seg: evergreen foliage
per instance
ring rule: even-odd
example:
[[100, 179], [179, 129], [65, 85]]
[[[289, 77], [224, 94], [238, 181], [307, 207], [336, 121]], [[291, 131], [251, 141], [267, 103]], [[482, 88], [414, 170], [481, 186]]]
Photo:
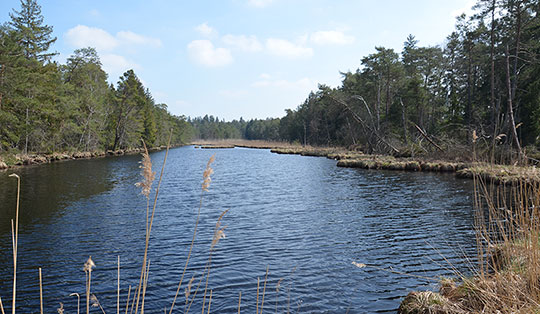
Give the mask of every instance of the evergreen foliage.
[[41, 9], [36, 0], [21, 0], [21, 8], [10, 13], [11, 20], [0, 27], [0, 152], [10, 151], [35, 152], [50, 152], [71, 150], [88, 151], [140, 147], [142, 138], [149, 145], [166, 145], [171, 129], [173, 133], [172, 144], [185, 143], [191, 139], [191, 126], [185, 118], [171, 115], [164, 104], [155, 104], [150, 92], [139, 80], [133, 70], [128, 70], [120, 79], [116, 87], [109, 85], [99, 57], [95, 49], [90, 47], [75, 50], [63, 66], [51, 61], [51, 57], [56, 54], [49, 50], [56, 39], [51, 36], [53, 27], [45, 24]]

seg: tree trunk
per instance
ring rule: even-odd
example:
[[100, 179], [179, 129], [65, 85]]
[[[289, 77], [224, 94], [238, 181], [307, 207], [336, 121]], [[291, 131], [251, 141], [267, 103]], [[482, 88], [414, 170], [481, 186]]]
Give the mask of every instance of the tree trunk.
[[506, 77], [508, 93], [508, 101], [507, 99], [509, 121], [513, 139], [518, 150], [520, 160], [522, 156], [522, 151], [518, 137], [514, 117], [513, 109], [512, 86], [510, 76], [510, 62], [509, 49], [507, 44], [506, 49]]
[[496, 0], [492, 0], [491, 11], [491, 19], [490, 42], [490, 60], [491, 64], [490, 83], [490, 100], [491, 110], [492, 114], [491, 121], [493, 125], [492, 148], [492, 154], [491, 158], [493, 164], [494, 160], [495, 149], [496, 143], [496, 139], [498, 131], [498, 113], [495, 107], [495, 68], [494, 51], [495, 41], [494, 34], [495, 16]]
[[407, 130], [406, 124], [405, 107], [403, 103], [401, 98], [400, 97], [400, 102], [402, 110], [402, 116], [403, 134], [405, 143], [408, 143]]

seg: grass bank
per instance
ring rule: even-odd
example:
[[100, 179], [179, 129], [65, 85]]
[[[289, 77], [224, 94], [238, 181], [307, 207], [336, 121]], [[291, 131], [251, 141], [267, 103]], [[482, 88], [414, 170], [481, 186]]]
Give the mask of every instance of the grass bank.
[[458, 177], [471, 179], [475, 176], [480, 177], [487, 182], [505, 185], [517, 184], [522, 181], [531, 183], [535, 182], [540, 183], [540, 170], [533, 166], [507, 165], [500, 165], [482, 162], [475, 162], [468, 160], [454, 160], [436, 159], [425, 157], [397, 157], [386, 155], [377, 155], [365, 154], [359, 151], [351, 150], [341, 147], [322, 147], [304, 146], [280, 142], [255, 141], [243, 140], [205, 140], [192, 142], [191, 144], [203, 149], [231, 148], [238, 147], [265, 149], [270, 149], [272, 153], [322, 157], [338, 160], [337, 165], [339, 167], [385, 170], [412, 171], [438, 172], [453, 173]]
[[[0, 155], [0, 170], [4, 170], [20, 166], [44, 164], [59, 161], [82, 159], [98, 158], [108, 156], [118, 156], [130, 154], [137, 154], [142, 153], [146, 150], [142, 148], [133, 148], [121, 149], [113, 151], [112, 150], [80, 151], [65, 152], [43, 153], [32, 153], [28, 154], [16, 153], [5, 153]], [[148, 151], [166, 150], [166, 146], [151, 147]]]

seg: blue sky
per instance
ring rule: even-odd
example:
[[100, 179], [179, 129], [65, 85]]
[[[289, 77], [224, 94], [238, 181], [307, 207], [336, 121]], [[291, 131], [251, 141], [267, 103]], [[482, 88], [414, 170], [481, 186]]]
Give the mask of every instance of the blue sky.
[[[195, 1], [151, 0], [71, 0], [39, 0], [46, 24], [54, 26], [54, 34], [58, 39], [52, 49], [60, 53], [55, 59], [62, 63], [77, 48], [91, 46], [97, 49], [110, 82], [116, 83], [121, 73], [132, 68], [159, 103], [166, 103], [173, 114], [191, 116], [210, 114], [224, 119], [282, 117], [285, 109], [295, 109], [320, 82], [334, 87], [340, 84], [340, 72], [358, 69], [362, 57], [374, 52], [374, 46], [382, 46], [400, 51], [408, 34], [413, 34], [422, 46], [441, 45], [454, 28], [455, 17], [464, 12], [469, 13], [474, 0], [420, 0], [416, 1], [388, 0], [375, 1], [347, 0], [202, 0]], [[20, 7], [19, 0], [1, 0], [0, 5], [0, 23], [9, 20], [8, 12]]]

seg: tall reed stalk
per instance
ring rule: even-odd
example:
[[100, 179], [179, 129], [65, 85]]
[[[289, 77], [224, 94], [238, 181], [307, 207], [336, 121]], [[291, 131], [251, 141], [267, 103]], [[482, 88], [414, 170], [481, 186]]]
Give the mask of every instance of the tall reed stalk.
[[87, 314], [91, 313], [90, 312], [90, 303], [91, 283], [91, 274], [92, 270], [95, 266], [95, 264], [91, 258], [91, 255], [85, 263], [83, 269], [85, 271], [86, 277], [86, 310]]
[[142, 170], [143, 180], [135, 185], [142, 187], [142, 193], [147, 199], [146, 230], [145, 243], [145, 247], [143, 259], [143, 263], [141, 269], [141, 274], [136, 294], [137, 294], [137, 298], [135, 308], [135, 314], [138, 313], [141, 291], [144, 279], [144, 274], [147, 264], [147, 260], [149, 241], [155, 213], [159, 191], [161, 184], [168, 155], [172, 136], [172, 129], [169, 135], [169, 137], [166, 151], [155, 193], [151, 215], [149, 218], [149, 209], [150, 205], [149, 200], [149, 195], [152, 183], [155, 177], [155, 173], [152, 170], [152, 165], [146, 145], [143, 140], [143, 144], [145, 151], [143, 154]]
[[43, 297], [42, 280], [42, 271], [40, 267], [39, 270], [39, 279], [40, 297], [40, 313], [43, 314]]
[[177, 290], [173, 299], [169, 313], [172, 314], [173, 309], [180, 291], [187, 269], [190, 259], [196, 236], [198, 228], [204, 192], [207, 192], [211, 182], [211, 176], [214, 170], [210, 167], [215, 160], [215, 155], [212, 155], [209, 160], [203, 174], [203, 182], [201, 186], [201, 193], [200, 195], [198, 211], [195, 223], [192, 239], [183, 271], [178, 285]]
[[120, 257], [118, 254], [117, 271], [117, 314], [120, 314]]
[[15, 229], [13, 226], [13, 220], [11, 220], [12, 230], [13, 259], [13, 285], [12, 314], [15, 314], [16, 308], [16, 296], [17, 262], [18, 240], [19, 211], [20, 197], [20, 177], [16, 174], [9, 174], [9, 177], [17, 177], [17, 191], [16, 208]]

